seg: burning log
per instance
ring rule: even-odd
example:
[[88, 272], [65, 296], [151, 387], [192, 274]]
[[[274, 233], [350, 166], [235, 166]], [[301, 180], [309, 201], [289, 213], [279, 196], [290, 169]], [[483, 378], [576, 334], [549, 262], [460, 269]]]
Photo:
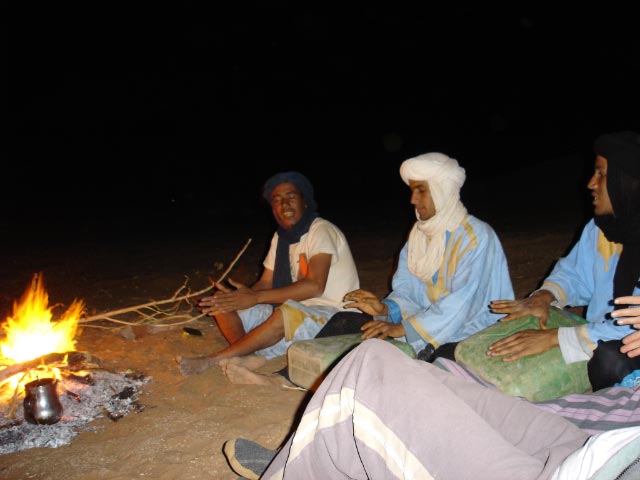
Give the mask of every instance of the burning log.
[[64, 353], [51, 353], [38, 358], [10, 365], [0, 371], [0, 383], [21, 372], [25, 372], [44, 364], [48, 367], [64, 368], [73, 371], [77, 371], [95, 368], [99, 367], [101, 362], [100, 359], [87, 352], [79, 352], [73, 351]]

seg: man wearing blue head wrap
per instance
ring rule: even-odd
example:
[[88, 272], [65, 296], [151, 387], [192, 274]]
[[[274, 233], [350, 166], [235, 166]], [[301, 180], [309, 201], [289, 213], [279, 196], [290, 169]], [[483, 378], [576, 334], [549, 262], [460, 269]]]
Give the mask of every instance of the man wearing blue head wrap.
[[[262, 276], [250, 287], [228, 280], [233, 289], [217, 283], [218, 291], [212, 296], [203, 298], [199, 303], [200, 310], [215, 319], [222, 333], [230, 345], [222, 350], [208, 355], [192, 358], [177, 357], [178, 366], [183, 375], [197, 373], [215, 365], [220, 366], [229, 380], [235, 383], [257, 383], [266, 378], [253, 372], [269, 359], [286, 354], [287, 347], [294, 341], [313, 338], [332, 315], [344, 310], [342, 299], [347, 292], [359, 288], [359, 280], [355, 264], [345, 236], [337, 226], [318, 216], [313, 187], [305, 176], [295, 171], [286, 171], [273, 176], [264, 183], [263, 196], [270, 203], [273, 215], [279, 226], [272, 239], [270, 248], [264, 260]], [[277, 376], [277, 381], [286, 381], [283, 377]]]

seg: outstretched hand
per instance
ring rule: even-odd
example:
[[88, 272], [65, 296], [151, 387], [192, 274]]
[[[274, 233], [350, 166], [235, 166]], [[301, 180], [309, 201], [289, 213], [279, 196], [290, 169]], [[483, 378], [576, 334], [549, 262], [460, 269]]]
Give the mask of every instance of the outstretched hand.
[[198, 306], [201, 312], [211, 316], [221, 313], [227, 313], [252, 307], [257, 304], [257, 295], [255, 291], [240, 283], [229, 279], [229, 284], [233, 286], [235, 290], [229, 288], [218, 282], [215, 285], [218, 291], [212, 296], [204, 297], [198, 302]]
[[548, 318], [550, 305], [554, 299], [553, 295], [549, 292], [542, 290], [531, 296], [520, 300], [495, 300], [490, 303], [490, 308], [493, 313], [502, 314], [508, 314], [499, 320], [502, 322], [510, 321], [530, 315], [538, 318], [541, 328], [545, 329]]
[[383, 315], [387, 314], [387, 306], [378, 299], [375, 295], [368, 291], [360, 289], [348, 293], [344, 296], [343, 301], [351, 303], [345, 303], [344, 308], [356, 308], [365, 313], [375, 316]]
[[[635, 329], [640, 330], [640, 295], [634, 296], [619, 297], [614, 300], [614, 304], [637, 305], [631, 307], [615, 310], [610, 315], [617, 320], [618, 325], [632, 325]], [[640, 331], [629, 334], [622, 339], [623, 345], [620, 349], [621, 353], [626, 353], [631, 359], [640, 355]]]

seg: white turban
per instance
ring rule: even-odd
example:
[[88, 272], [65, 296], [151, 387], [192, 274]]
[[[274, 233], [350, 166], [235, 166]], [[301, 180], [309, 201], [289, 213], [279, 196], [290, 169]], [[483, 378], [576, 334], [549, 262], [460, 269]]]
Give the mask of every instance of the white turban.
[[434, 216], [427, 220], [420, 220], [418, 212], [416, 211], [417, 220], [410, 233], [408, 244], [408, 269], [415, 275], [425, 281], [429, 280], [439, 268], [443, 258], [446, 245], [446, 231], [453, 231], [458, 227], [468, 213], [460, 200], [460, 190], [466, 178], [465, 171], [456, 160], [438, 152], [434, 152], [421, 155], [404, 161], [400, 168], [400, 175], [405, 183], [409, 185], [409, 180], [420, 181], [427, 181], [436, 212]]

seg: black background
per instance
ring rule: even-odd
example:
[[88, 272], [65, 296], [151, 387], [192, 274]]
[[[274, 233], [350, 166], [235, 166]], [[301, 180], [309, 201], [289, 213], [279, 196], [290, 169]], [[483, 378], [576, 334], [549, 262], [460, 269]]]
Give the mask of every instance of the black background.
[[320, 7], [273, 1], [203, 8], [186, 1], [160, 11], [157, 3], [140, 6], [104, 4], [100, 7], [79, 4], [68, 11], [38, 9], [38, 19], [21, 18], [8, 29], [8, 138], [4, 150], [3, 225], [11, 238], [36, 231], [87, 232], [96, 226], [115, 228], [127, 219], [135, 221], [137, 231], [155, 232], [159, 223], [198, 229], [213, 223], [239, 224], [271, 218], [259, 194], [263, 181], [277, 171], [295, 169], [305, 173], [315, 186], [321, 214], [329, 218], [378, 221], [388, 215], [413, 215], [397, 169], [404, 159], [430, 151], [441, 151], [459, 160], [468, 173], [463, 195], [469, 211], [528, 208], [560, 189], [587, 197], [584, 187], [593, 158], [591, 146], [596, 135], [614, 130], [639, 130], [640, 50], [634, 13], [613, 5], [592, 7], [494, 6], [409, 7], [393, 1], [385, 5]]

